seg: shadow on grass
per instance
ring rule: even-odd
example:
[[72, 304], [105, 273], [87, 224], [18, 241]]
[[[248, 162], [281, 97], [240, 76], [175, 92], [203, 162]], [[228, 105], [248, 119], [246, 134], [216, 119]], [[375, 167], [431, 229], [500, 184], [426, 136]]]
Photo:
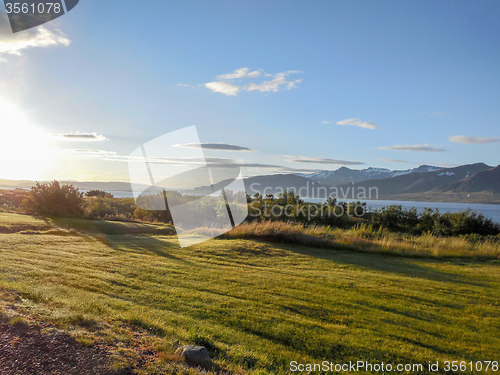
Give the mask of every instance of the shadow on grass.
[[[322, 363], [325, 359], [328, 363], [339, 364], [361, 361], [373, 364], [382, 362], [395, 364], [400, 363], [419, 363], [415, 358], [406, 355], [398, 354], [396, 347], [393, 351], [371, 349], [364, 347], [352, 345], [346, 342], [335, 342], [317, 337], [312, 341], [307, 339], [307, 335], [302, 335], [296, 332], [274, 332], [270, 330], [264, 331], [250, 325], [243, 326], [245, 327], [238, 326], [238, 328], [264, 339], [308, 355], [316, 359], [315, 363]], [[290, 368], [290, 362], [285, 361], [281, 358], [274, 358], [273, 361], [276, 370], [284, 368]], [[418, 374], [430, 374], [424, 366]], [[358, 372], [364, 372], [364, 368], [360, 368]], [[237, 357], [232, 360], [238, 361]]]
[[158, 256], [179, 260], [184, 260], [172, 254], [172, 250], [180, 249], [177, 241], [174, 242], [164, 241], [153, 236], [173, 236], [176, 234], [175, 229], [172, 225], [165, 224], [161, 225], [113, 221], [84, 219], [66, 218], [50, 218], [51, 222], [55, 225], [59, 227], [78, 231], [79, 234], [89, 237], [100, 242], [106, 246], [114, 250], [126, 252], [135, 252], [143, 254], [153, 253]]
[[143, 254], [152, 254], [163, 257], [173, 259], [185, 261], [185, 260], [174, 255], [173, 251], [178, 250], [180, 246], [176, 243], [168, 242], [154, 237], [145, 235], [113, 234], [109, 235], [101, 234], [87, 234], [93, 239], [100, 242], [111, 249], [128, 253], [133, 252]]
[[265, 235], [252, 235], [234, 236], [230, 234], [219, 237], [223, 239], [248, 239], [266, 243], [279, 244], [280, 248], [298, 254], [326, 260], [339, 264], [355, 266], [382, 272], [396, 274], [414, 278], [426, 279], [441, 282], [457, 283], [476, 286], [489, 287], [489, 284], [474, 280], [459, 274], [439, 271], [433, 266], [445, 263], [462, 264], [484, 264], [485, 260], [462, 257], [436, 257], [421, 255], [411, 255], [388, 252], [380, 246], [373, 244], [371, 249], [367, 250], [355, 248], [351, 245], [346, 245], [300, 233], [287, 239], [283, 232], [279, 236]]
[[109, 235], [120, 234], [151, 235], [176, 235], [175, 228], [169, 224], [149, 224], [133, 222], [114, 221], [73, 218], [63, 218], [55, 217], [49, 219], [51, 223], [59, 227], [64, 228], [77, 230], [84, 233], [97, 233]]
[[474, 360], [476, 357], [466, 357], [471, 354], [465, 353], [462, 351], [453, 350], [453, 349], [449, 347], [443, 348], [439, 346], [423, 342], [422, 340], [411, 339], [406, 337], [395, 335], [387, 335], [393, 338], [398, 341], [408, 343], [415, 346], [429, 349], [436, 352], [446, 355], [453, 356], [469, 360]]
[[[379, 252], [372, 253], [360, 251], [353, 251], [350, 246], [336, 244], [330, 249], [320, 249], [308, 248], [300, 246], [286, 246], [291, 251], [303, 255], [312, 256], [334, 262], [338, 264], [350, 265], [387, 273], [392, 273], [409, 277], [425, 279], [441, 282], [457, 283], [476, 286], [489, 287], [489, 284], [468, 278], [462, 275], [439, 271], [433, 266], [447, 262], [454, 263], [455, 261], [461, 264], [465, 263], [470, 264], [483, 264], [485, 263], [472, 258], [468, 259], [460, 258], [458, 261], [452, 258], [442, 259], [431, 259], [424, 257], [405, 257], [400, 255], [387, 253]], [[416, 264], [417, 261], [422, 264]]]

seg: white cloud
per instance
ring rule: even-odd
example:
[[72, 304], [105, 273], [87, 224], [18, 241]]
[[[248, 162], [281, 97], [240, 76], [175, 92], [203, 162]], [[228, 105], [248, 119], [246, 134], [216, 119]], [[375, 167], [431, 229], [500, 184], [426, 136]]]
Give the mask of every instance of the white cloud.
[[99, 135], [96, 133], [83, 133], [75, 132], [77, 133], [59, 134], [54, 134], [55, 138], [56, 137], [62, 138], [66, 140], [77, 141], [103, 141], [108, 140], [105, 136], [101, 135]]
[[340, 121], [337, 122], [337, 125], [345, 125], [356, 126], [367, 129], [375, 129], [379, 128], [374, 123], [362, 121], [361, 119], [357, 118], [351, 118], [353, 119], [348, 119]]
[[426, 152], [440, 152], [447, 151], [443, 149], [436, 147], [432, 147], [428, 144], [423, 144], [425, 145], [399, 145], [383, 147], [378, 147], [378, 149], [385, 150], [390, 150], [405, 151], [409, 152], [413, 151]]
[[475, 137], [459, 135], [457, 136], [453, 136], [449, 138], [449, 141], [454, 143], [473, 144], [480, 144], [493, 143], [500, 142], [500, 138], [496, 138], [492, 137], [489, 138], [485, 137]]
[[298, 87], [295, 85], [303, 81], [300, 79], [293, 81], [288, 81], [286, 78], [287, 75], [300, 72], [296, 71], [290, 71], [288, 72], [280, 73], [276, 74], [274, 78], [269, 81], [265, 81], [259, 84], [251, 83], [242, 88], [246, 91], [274, 92], [279, 91], [279, 87], [283, 85], [289, 90]]
[[257, 78], [261, 76], [272, 76], [272, 75], [258, 71], [249, 72], [249, 68], [241, 68], [235, 70], [233, 73], [220, 75], [216, 77], [217, 81], [207, 83], [203, 85], [213, 92], [218, 92], [230, 96], [237, 96], [240, 91], [246, 91], [275, 92], [279, 91], [280, 87], [286, 87], [286, 89], [290, 90], [297, 87], [296, 85], [303, 81], [300, 79], [292, 81], [286, 78], [289, 74], [303, 73], [299, 71], [288, 71], [276, 74], [271, 80], [260, 82], [262, 83], [251, 83], [243, 86], [234, 83], [232, 80], [246, 78]]
[[229, 82], [221, 81], [220, 82], [214, 81], [215, 82], [210, 82], [203, 85], [212, 91], [212, 92], [216, 92], [221, 93], [228, 96], [237, 96], [238, 92], [242, 89], [238, 86], [230, 83]]
[[322, 121], [321, 124], [329, 124], [332, 122], [328, 121]]
[[194, 87], [193, 85], [178, 83], [177, 86], [180, 87], [185, 87], [194, 88]]
[[250, 68], [239, 68], [241, 69], [237, 69], [232, 73], [220, 75], [215, 78], [218, 80], [226, 80], [242, 78], [255, 78], [260, 77], [261, 73], [262, 72], [258, 71], [248, 72]]
[[70, 46], [71, 40], [63, 33], [57, 29], [49, 29], [43, 26], [17, 33], [12, 33], [7, 16], [7, 15], [0, 12], [0, 61], [4, 62], [7, 61], [6, 55], [21, 55], [23, 50], [35, 47]]

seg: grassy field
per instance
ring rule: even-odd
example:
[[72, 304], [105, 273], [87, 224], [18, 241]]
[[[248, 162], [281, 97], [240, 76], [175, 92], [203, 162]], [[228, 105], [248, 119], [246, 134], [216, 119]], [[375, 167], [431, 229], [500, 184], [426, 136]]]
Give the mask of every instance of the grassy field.
[[0, 285], [6, 310], [14, 308], [19, 314], [54, 323], [88, 346], [103, 342], [116, 347], [114, 368], [118, 371], [134, 362], [137, 342], [158, 352], [158, 361], [136, 369], [137, 373], [186, 373], [190, 371], [173, 352], [182, 344], [203, 344], [210, 350], [216, 365], [214, 372], [266, 374], [287, 374], [291, 360], [301, 363], [364, 361], [395, 364], [441, 362], [440, 373], [444, 373], [443, 361], [500, 361], [500, 263], [497, 257], [432, 257], [432, 251], [424, 252], [422, 257], [366, 251], [351, 251], [355, 243], [335, 245], [334, 236], [329, 246], [290, 244], [241, 238], [214, 239], [190, 248], [180, 249], [171, 227], [118, 222], [79, 220], [45, 221], [22, 215], [0, 214], [0, 228], [7, 228], [0, 235]]

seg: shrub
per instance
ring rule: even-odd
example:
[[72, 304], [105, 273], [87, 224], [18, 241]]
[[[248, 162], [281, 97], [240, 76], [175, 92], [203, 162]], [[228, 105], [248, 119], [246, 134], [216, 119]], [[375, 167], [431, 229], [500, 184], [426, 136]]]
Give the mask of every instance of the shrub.
[[495, 235], [500, 234], [500, 225], [487, 218], [482, 214], [469, 210], [471, 209], [461, 212], [443, 214], [439, 219], [439, 228], [441, 232], [438, 231], [439, 234], [452, 235], [458, 235], [477, 234], [482, 236]]
[[399, 205], [393, 205], [379, 210], [375, 210], [372, 216], [372, 222], [390, 229], [413, 234], [420, 234], [430, 232], [437, 235], [452, 236], [476, 234], [483, 236], [496, 235], [500, 233], [500, 225], [487, 218], [482, 214], [476, 212], [469, 209], [461, 212], [440, 214], [438, 209], [434, 210], [427, 208], [419, 213], [416, 208], [404, 209]]
[[60, 185], [58, 181], [53, 181], [52, 183], [46, 184], [42, 184], [38, 183], [32, 187], [28, 197], [24, 202], [24, 208], [27, 213], [48, 216], [75, 217], [82, 216], [84, 212], [83, 208], [84, 204], [83, 195], [73, 185]]

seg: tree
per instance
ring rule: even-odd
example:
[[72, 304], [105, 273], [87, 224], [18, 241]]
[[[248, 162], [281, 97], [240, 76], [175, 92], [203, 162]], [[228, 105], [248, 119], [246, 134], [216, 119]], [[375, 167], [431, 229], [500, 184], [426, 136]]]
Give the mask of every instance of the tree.
[[334, 207], [337, 203], [337, 199], [336, 198], [328, 197], [326, 201], [326, 205]]
[[86, 193], [85, 194], [86, 197], [94, 197], [109, 198], [113, 198], [113, 195], [110, 193], [106, 192], [102, 190], [91, 190]]
[[78, 217], [83, 215], [83, 211], [84, 204], [83, 193], [80, 193], [73, 185], [60, 185], [58, 181], [54, 181], [48, 184], [43, 184], [37, 183], [32, 187], [28, 197], [24, 203], [25, 210], [29, 213], [47, 216]]
[[93, 219], [98, 218], [103, 218], [114, 213], [114, 211], [109, 204], [107, 199], [101, 196], [97, 195], [86, 199], [85, 210], [86, 216]]

